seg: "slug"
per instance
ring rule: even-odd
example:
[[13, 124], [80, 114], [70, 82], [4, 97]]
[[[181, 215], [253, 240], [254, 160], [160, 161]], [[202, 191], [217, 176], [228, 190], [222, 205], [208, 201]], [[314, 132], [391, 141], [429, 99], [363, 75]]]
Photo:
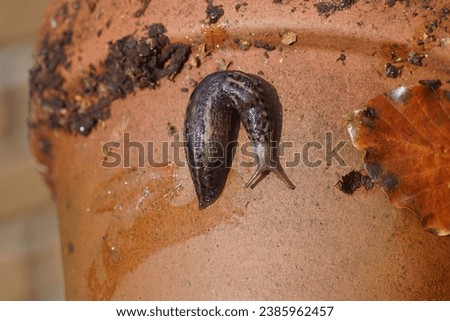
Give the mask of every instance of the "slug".
[[224, 188], [235, 150], [239, 127], [239, 118], [246, 131], [255, 151], [258, 164], [255, 172], [245, 186], [252, 188], [270, 172], [274, 172], [290, 189], [295, 189], [294, 185], [287, 176], [279, 162], [278, 145], [281, 137], [282, 125], [282, 108], [275, 88], [270, 84], [258, 76], [236, 71], [220, 71], [211, 74], [204, 78], [197, 86], [190, 97], [187, 108], [184, 127], [184, 132], [186, 156], [198, 199], [200, 208], [205, 208], [213, 203], [217, 199]]

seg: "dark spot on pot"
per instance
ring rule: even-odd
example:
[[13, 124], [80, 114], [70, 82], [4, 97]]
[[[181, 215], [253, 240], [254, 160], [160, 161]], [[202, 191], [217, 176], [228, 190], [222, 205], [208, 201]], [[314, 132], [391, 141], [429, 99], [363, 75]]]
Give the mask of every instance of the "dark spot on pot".
[[357, 171], [353, 170], [342, 177], [338, 184], [337, 184], [340, 190], [345, 193], [351, 195], [359, 188], [364, 187], [366, 191], [373, 188], [373, 181], [368, 175], [364, 175]]
[[189, 89], [185, 87], [183, 87], [182, 89], [181, 87], [181, 92], [185, 93], [189, 92]]
[[262, 48], [268, 51], [272, 51], [277, 48], [272, 44], [270, 44], [266, 42], [260, 40], [256, 40], [254, 43], [254, 46], [257, 48]]
[[398, 0], [386, 0], [385, 3], [388, 7], [391, 7], [395, 5], [397, 1]]
[[337, 58], [336, 62], [341, 61], [343, 65], [345, 65], [346, 57], [347, 56], [343, 53], [342, 52], [338, 58]]
[[52, 146], [51, 142], [47, 139], [45, 138], [41, 138], [37, 146], [42, 153], [47, 156], [50, 157], [52, 156]]
[[224, 14], [224, 10], [221, 5], [217, 6], [214, 6], [213, 4], [213, 0], [208, 0], [207, 3], [208, 3], [206, 11], [207, 16], [209, 23], [215, 24]]
[[441, 80], [437, 79], [432, 79], [430, 80], [419, 80], [419, 82], [421, 85], [429, 87], [431, 89], [439, 89], [442, 85], [442, 84]]
[[176, 134], [178, 131], [175, 126], [173, 126], [169, 121], [168, 126], [168, 134], [172, 136]]
[[389, 63], [386, 63], [385, 68], [385, 75], [388, 77], [393, 78], [397, 78], [401, 73], [401, 71], [402, 67], [397, 67]]
[[69, 19], [69, 8], [67, 3], [64, 3], [58, 8], [56, 13], [55, 16], [56, 17], [57, 17], [60, 22], [64, 22], [68, 17]]
[[195, 80], [189, 77], [188, 76], [187, 81], [189, 85], [189, 86], [194, 87], [196, 87], [198, 83], [199, 82]]
[[441, 22], [447, 15], [449, 15], [450, 13], [450, 9], [445, 7], [441, 9], [439, 18]]
[[140, 17], [144, 14], [148, 7], [150, 3], [150, 0], [140, 0], [141, 4], [141, 8], [137, 10], [134, 14], [134, 17]]
[[72, 242], [68, 242], [67, 245], [67, 252], [69, 255], [74, 253], [75, 251], [75, 247], [73, 243]]
[[450, 101], [450, 91], [446, 90], [444, 90], [444, 95], [443, 93], [444, 98], [448, 101]]
[[365, 108], [361, 114], [361, 121], [364, 126], [371, 129], [375, 129], [376, 125], [376, 120], [379, 119], [379, 115], [377, 110], [373, 107], [368, 106], [370, 107]]
[[243, 7], [249, 6], [248, 5], [248, 3], [247, 2], [243, 2], [243, 3], [236, 4], [234, 8], [237, 12], [238, 11]]
[[78, 1], [74, 1], [72, 5], [73, 9], [77, 11], [78, 10], [80, 9], [80, 3]]
[[95, 11], [97, 5], [96, 1], [88, 1], [88, 4], [89, 12], [92, 13]]
[[388, 172], [382, 176], [382, 186], [387, 192], [391, 193], [395, 191], [398, 185], [398, 180], [396, 176], [392, 173], [390, 173]]
[[428, 33], [433, 33], [439, 26], [439, 22], [437, 20], [433, 20], [433, 21], [427, 23], [426, 28]]
[[377, 163], [365, 163], [364, 166], [364, 168], [370, 177], [373, 181], [377, 181], [380, 177], [382, 173], [382, 168], [381, 164]]

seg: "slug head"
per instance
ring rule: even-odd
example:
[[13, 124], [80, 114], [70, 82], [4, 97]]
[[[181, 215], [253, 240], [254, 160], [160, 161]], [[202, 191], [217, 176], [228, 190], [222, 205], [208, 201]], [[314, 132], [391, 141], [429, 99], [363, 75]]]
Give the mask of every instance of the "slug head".
[[278, 150], [275, 142], [267, 141], [261, 142], [254, 142], [254, 146], [256, 154], [258, 160], [258, 164], [257, 168], [255, 172], [248, 182], [246, 183], [245, 187], [253, 188], [267, 175], [271, 172], [275, 173], [286, 185], [290, 189], [295, 189], [295, 186], [292, 182], [287, 176], [279, 161]]

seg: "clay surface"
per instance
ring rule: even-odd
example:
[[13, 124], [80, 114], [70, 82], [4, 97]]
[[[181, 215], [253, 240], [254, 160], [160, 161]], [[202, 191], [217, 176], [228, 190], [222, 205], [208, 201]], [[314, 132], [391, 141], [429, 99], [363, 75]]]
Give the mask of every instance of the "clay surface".
[[[361, 170], [363, 153], [352, 147], [346, 126], [350, 114], [370, 98], [402, 85], [416, 85], [419, 80], [432, 79], [450, 80], [450, 61], [449, 18], [445, 10], [445, 1], [372, 1], [351, 1], [349, 6], [321, 12], [314, 1], [213, 1], [225, 13], [211, 24], [206, 1], [193, 0], [179, 1], [154, 0], [148, 1], [50, 1], [42, 27], [42, 38], [36, 47], [39, 54], [47, 33], [49, 42], [62, 40], [66, 31], [71, 31], [70, 43], [63, 46], [65, 58], [45, 63], [56, 63], [52, 90], [45, 85], [32, 91], [30, 121], [30, 141], [36, 160], [48, 168], [44, 174], [53, 193], [59, 212], [67, 292], [67, 298], [73, 300], [242, 300], [450, 300], [450, 239], [435, 236], [423, 230], [417, 218], [408, 211], [394, 208], [376, 184], [369, 192], [361, 188], [350, 196], [341, 192], [335, 183], [352, 170]], [[211, 72], [227, 68], [260, 75], [276, 87], [283, 107], [283, 141], [294, 143], [285, 152], [283, 161], [292, 161], [308, 142], [317, 142], [297, 167], [284, 167], [297, 188], [289, 191], [274, 175], [269, 175], [253, 189], [243, 188], [255, 168], [238, 166], [247, 157], [237, 152], [223, 193], [211, 207], [200, 211], [187, 167], [175, 164], [172, 149], [167, 160], [162, 159], [163, 142], [173, 142], [182, 130], [185, 110], [194, 85]], [[125, 37], [150, 40], [148, 26], [161, 24], [170, 43], [189, 46], [191, 53], [179, 71], [156, 78], [154, 86], [137, 87], [109, 103], [85, 135], [79, 127], [51, 126], [45, 119], [94, 112], [92, 108], [109, 88], [97, 88], [97, 92], [81, 91], [90, 72], [103, 73], [112, 46]], [[154, 142], [156, 159], [162, 166], [139, 165], [138, 147], [132, 148], [130, 165], [107, 169], [101, 165], [105, 158], [103, 145], [108, 142], [126, 143], [125, 133], [134, 142]], [[48, 108], [39, 91], [52, 93], [66, 94], [74, 106]], [[327, 149], [335, 147], [339, 141], [347, 141], [339, 153], [347, 166], [326, 158]], [[402, 70], [396, 78], [386, 77], [385, 72], [388, 63]], [[283, 41], [283, 34], [296, 33], [296, 42]], [[238, 142], [244, 143], [248, 140], [241, 129]], [[331, 131], [333, 142], [326, 145], [327, 133]], [[132, 78], [139, 73], [134, 69], [125, 74]], [[162, 70], [174, 60], [168, 59]]]

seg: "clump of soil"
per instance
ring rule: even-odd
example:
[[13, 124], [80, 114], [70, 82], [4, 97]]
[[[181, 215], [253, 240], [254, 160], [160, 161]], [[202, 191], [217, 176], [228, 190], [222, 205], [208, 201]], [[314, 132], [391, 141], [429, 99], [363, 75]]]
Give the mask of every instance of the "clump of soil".
[[345, 60], [346, 62], [347, 56], [343, 53], [342, 52], [338, 58], [337, 58], [336, 62], [341, 61], [344, 66], [345, 64]]
[[272, 2], [276, 4], [287, 4], [293, 0], [273, 0]]
[[209, 23], [213, 24], [217, 22], [224, 14], [224, 10], [221, 5], [217, 6], [214, 6], [212, 0], [208, 0], [207, 3], [208, 3], [206, 11], [207, 17], [209, 21]]
[[364, 186], [365, 190], [369, 190], [373, 188], [373, 181], [368, 175], [364, 175], [357, 171], [353, 170], [342, 177], [340, 181], [337, 184], [338, 188], [343, 192], [347, 194], [351, 195], [358, 189]]
[[314, 4], [318, 13], [321, 15], [329, 16], [337, 11], [341, 11], [347, 9], [348, 9], [355, 4], [356, 4], [357, 0], [339, 0], [341, 1], [333, 2], [321, 2]]
[[162, 24], [154, 24], [146, 27], [147, 35], [140, 39], [129, 35], [109, 44], [108, 54], [97, 69], [91, 64], [86, 76], [82, 77], [76, 87], [69, 90], [65, 87], [65, 79], [62, 75], [62, 70], [70, 67], [66, 53], [66, 48], [72, 44], [72, 31], [68, 30], [59, 38], [50, 41], [48, 34], [42, 41], [35, 65], [30, 71], [30, 101], [36, 106], [40, 106], [40, 110], [35, 112], [34, 119], [30, 119], [30, 126], [46, 125], [54, 129], [60, 129], [73, 133], [88, 135], [95, 127], [99, 121], [107, 119], [111, 113], [109, 109], [111, 102], [119, 98], [124, 98], [137, 89], [154, 88], [160, 79], [166, 77], [173, 79], [181, 70], [188, 58], [191, 50], [190, 46], [180, 43], [170, 44], [168, 37], [163, 34], [167, 31]]
[[407, 61], [412, 64], [417, 66], [421, 66], [423, 65], [422, 61], [425, 57], [426, 59], [426, 55], [418, 53], [417, 53], [414, 51], [410, 51], [408, 54], [408, 56]]
[[401, 74], [402, 68], [403, 67], [398, 67], [389, 63], [386, 63], [385, 68], [385, 75], [388, 77], [392, 78], [396, 78]]
[[276, 49], [275, 45], [259, 40], [257, 40], [254, 42], [254, 46], [257, 48], [262, 48], [268, 51], [272, 51]]
[[439, 9], [429, 2], [426, 7], [430, 12], [431, 14], [435, 16], [433, 20], [428, 20], [425, 24], [425, 29], [421, 36], [417, 40], [417, 44], [424, 47], [427, 43], [431, 43], [435, 42], [439, 39], [445, 39], [450, 31], [448, 21], [449, 20], [447, 16], [450, 15], [450, 10], [447, 5]]
[[442, 81], [438, 79], [430, 79], [428, 80], [419, 80], [419, 82], [421, 85], [429, 87], [429, 88], [437, 90], [438, 89], [442, 86]]
[[242, 8], [245, 7], [249, 6], [248, 5], [248, 4], [247, 2], [243, 2], [243, 3], [236, 4], [235, 6], [235, 10], [238, 11]]

